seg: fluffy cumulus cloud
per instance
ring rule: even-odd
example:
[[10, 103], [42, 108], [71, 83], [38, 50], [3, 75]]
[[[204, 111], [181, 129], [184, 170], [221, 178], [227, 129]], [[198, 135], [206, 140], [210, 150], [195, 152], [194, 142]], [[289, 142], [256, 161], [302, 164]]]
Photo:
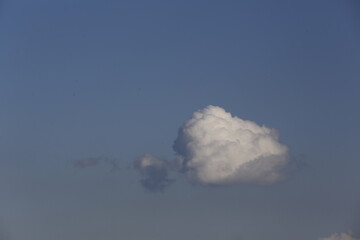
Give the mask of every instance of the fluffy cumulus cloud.
[[340, 234], [334, 234], [328, 237], [322, 238], [317, 239], [319, 240], [360, 240], [359, 238], [356, 238], [352, 237], [350, 233], [342, 233]]
[[134, 161], [134, 166], [139, 172], [142, 176], [141, 183], [144, 188], [152, 192], [157, 192], [162, 191], [174, 181], [168, 178], [168, 172], [169, 164], [167, 161], [159, 159], [150, 155], [146, 155], [139, 158]]
[[185, 122], [183, 126], [179, 129], [178, 136], [174, 144], [174, 149], [177, 154], [177, 163], [181, 166], [181, 170], [193, 181], [208, 184], [222, 184], [245, 183], [270, 184], [285, 178], [281, 171], [288, 161], [288, 147], [279, 143], [277, 131], [264, 126], [260, 126], [254, 122], [242, 119], [232, 115], [221, 107], [209, 106], [194, 113], [191, 119]]

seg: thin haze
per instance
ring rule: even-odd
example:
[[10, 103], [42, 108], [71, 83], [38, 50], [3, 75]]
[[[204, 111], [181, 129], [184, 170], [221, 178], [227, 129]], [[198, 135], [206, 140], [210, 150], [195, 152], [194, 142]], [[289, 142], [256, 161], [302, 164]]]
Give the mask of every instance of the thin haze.
[[11, 240], [93, 240], [138, 239], [257, 240], [356, 240], [360, 238], [360, 164], [359, 160], [360, 116], [360, 3], [354, 0], [252, 1], [162, 1], [6, 0], [0, 2], [0, 171], [0, 239]]

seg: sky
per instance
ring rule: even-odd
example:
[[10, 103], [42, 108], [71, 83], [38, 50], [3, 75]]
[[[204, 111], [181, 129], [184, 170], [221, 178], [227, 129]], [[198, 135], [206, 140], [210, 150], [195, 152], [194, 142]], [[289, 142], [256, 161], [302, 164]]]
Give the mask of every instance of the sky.
[[[360, 3], [355, 0], [249, 1], [176, 1], [12, 0], [1, 0], [0, 8], [0, 240], [7, 240], [91, 240], [140, 239], [255, 240], [350, 240], [360, 238], [360, 151], [358, 146], [360, 137]], [[242, 127], [250, 124], [255, 134], [249, 137]], [[258, 165], [245, 165], [255, 158], [259, 161]]]

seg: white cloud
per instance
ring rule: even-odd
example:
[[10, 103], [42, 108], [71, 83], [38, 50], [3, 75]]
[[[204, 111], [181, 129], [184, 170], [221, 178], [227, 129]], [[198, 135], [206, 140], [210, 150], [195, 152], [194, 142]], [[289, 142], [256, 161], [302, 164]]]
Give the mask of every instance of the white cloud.
[[281, 171], [288, 161], [288, 148], [279, 143], [277, 131], [237, 117], [233, 116], [220, 107], [213, 106], [209, 106], [194, 113], [191, 119], [186, 122], [179, 130], [178, 136], [174, 144], [174, 150], [178, 153], [177, 162], [180, 162], [182, 169], [192, 181], [208, 184], [256, 183], [263, 184], [270, 184], [281, 180], [284, 176]]

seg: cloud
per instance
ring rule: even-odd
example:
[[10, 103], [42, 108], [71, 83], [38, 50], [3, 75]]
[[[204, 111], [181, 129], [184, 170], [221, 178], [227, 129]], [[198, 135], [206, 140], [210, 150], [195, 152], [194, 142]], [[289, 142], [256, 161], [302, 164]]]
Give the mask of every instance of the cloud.
[[139, 172], [143, 177], [140, 181], [143, 187], [148, 190], [152, 192], [161, 192], [175, 180], [168, 179], [168, 170], [170, 166], [168, 162], [164, 160], [162, 160], [150, 155], [144, 155], [134, 161], [134, 166]]
[[207, 184], [228, 184], [243, 183], [272, 184], [284, 178], [282, 170], [288, 163], [288, 148], [280, 143], [279, 144], [277, 131], [264, 126], [259, 126], [254, 122], [242, 119], [232, 115], [220, 107], [214, 106], [209, 106], [194, 113], [191, 119], [185, 122], [179, 130], [178, 135], [173, 147], [177, 155], [176, 162], [181, 166], [180, 170], [186, 173], [187, 177], [192, 181]]
[[98, 165], [100, 163], [101, 159], [102, 158], [94, 157], [91, 157], [87, 158], [81, 159], [74, 161], [74, 166], [77, 168], [84, 168]]
[[74, 161], [73, 163], [74, 167], [78, 169], [82, 169], [90, 167], [99, 166], [97, 165], [103, 164], [111, 166], [111, 170], [118, 170], [119, 168], [115, 160], [111, 159], [107, 159], [102, 157], [89, 157], [87, 158], [79, 159]]
[[359, 238], [355, 238], [351, 236], [351, 233], [337, 233], [335, 234], [334, 234], [328, 237], [324, 238], [320, 238], [317, 240], [360, 240]]
[[168, 172], [173, 170], [185, 173], [190, 181], [205, 184], [219, 185], [245, 183], [258, 184], [272, 184], [285, 178], [285, 167], [289, 166], [289, 151], [287, 147], [279, 142], [279, 136], [276, 130], [264, 126], [260, 126], [254, 122], [242, 119], [232, 115], [220, 107], [214, 106], [209, 106], [201, 110], [195, 112], [192, 117], [181, 126], [173, 146], [176, 156], [175, 160], [171, 162], [162, 160], [150, 155], [146, 155], [134, 161], [134, 166], [142, 176], [141, 183], [143, 187], [150, 191], [155, 192], [162, 191], [174, 181], [168, 178]]

